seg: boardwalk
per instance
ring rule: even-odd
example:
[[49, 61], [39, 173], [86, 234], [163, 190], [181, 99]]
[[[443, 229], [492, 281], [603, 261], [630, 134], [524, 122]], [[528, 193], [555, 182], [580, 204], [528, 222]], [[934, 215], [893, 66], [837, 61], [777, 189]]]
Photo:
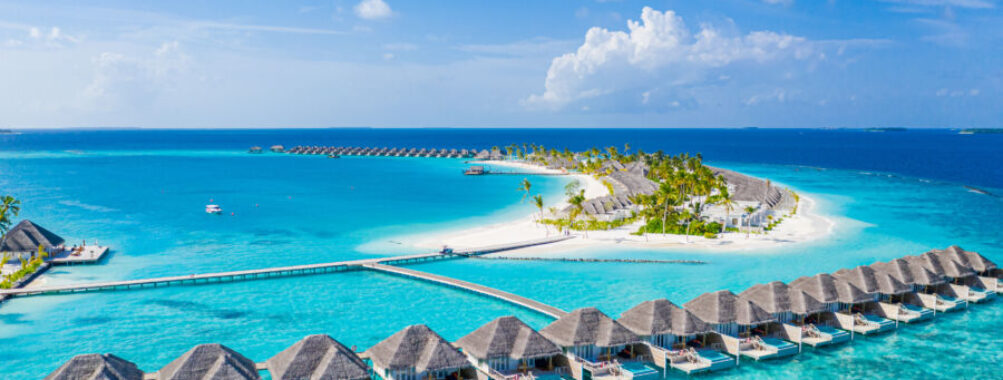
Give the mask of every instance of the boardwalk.
[[427, 281], [477, 293], [513, 304], [547, 315], [556, 319], [568, 313], [555, 307], [524, 297], [492, 288], [452, 278], [395, 266], [385, 265], [377, 263], [371, 263], [362, 265], [366, 268], [398, 275]]
[[247, 270], [176, 276], [108, 282], [10, 289], [0, 289], [0, 297], [46, 294], [73, 293], [151, 288], [184, 285], [197, 285], [226, 282], [245, 281], [283, 277], [321, 274], [362, 269], [365, 264], [380, 264], [399, 265], [437, 260], [460, 258], [523, 248], [539, 245], [554, 243], [572, 238], [575, 236], [560, 236], [548, 238], [528, 240], [519, 242], [460, 250], [452, 254], [430, 253], [359, 260], [300, 265]]

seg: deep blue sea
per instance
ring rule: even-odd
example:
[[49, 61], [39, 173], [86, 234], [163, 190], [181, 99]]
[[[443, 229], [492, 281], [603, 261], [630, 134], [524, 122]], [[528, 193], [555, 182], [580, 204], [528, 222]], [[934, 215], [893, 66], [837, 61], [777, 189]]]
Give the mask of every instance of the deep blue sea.
[[[666, 297], [679, 305], [706, 291], [729, 289], [738, 292], [757, 282], [790, 279], [957, 244], [1003, 263], [1003, 135], [960, 135], [949, 129], [876, 133], [856, 130], [688, 129], [321, 129], [313, 130], [159, 130], [25, 131], [16, 135], [0, 135], [0, 192], [23, 200], [22, 215], [75, 242], [85, 239], [111, 245], [114, 253], [103, 265], [54, 268], [45, 278], [51, 284], [137, 278], [342, 260], [414, 252], [401, 238], [517, 218], [536, 210], [521, 200], [518, 176], [465, 177], [463, 160], [300, 156], [245, 153], [252, 145], [357, 145], [444, 148], [479, 148], [525, 142], [575, 150], [612, 145], [652, 151], [701, 153], [707, 162], [780, 182], [819, 201], [819, 211], [840, 222], [832, 236], [815, 242], [755, 252], [700, 252], [677, 248], [669, 250], [609, 249], [575, 252], [589, 257], [679, 258], [709, 261], [704, 266], [522, 262], [463, 260], [420, 265], [416, 269], [453, 276], [523, 295], [566, 309], [595, 305], [613, 317], [643, 300]], [[221, 342], [261, 362], [307, 334], [324, 333], [362, 350], [408, 324], [425, 323], [452, 341], [498, 316], [516, 315], [539, 329], [550, 321], [545, 317], [472, 294], [376, 273], [357, 272], [248, 282], [103, 293], [17, 298], [0, 305], [0, 379], [40, 378], [77, 353], [113, 352], [152, 373], [197, 343]], [[740, 368], [711, 375], [715, 378], [1000, 378], [998, 368], [1003, 359], [1003, 305], [998, 301], [884, 335], [857, 339], [852, 345], [807, 351], [790, 360], [743, 364]], [[533, 191], [556, 203], [566, 179], [534, 176]], [[224, 216], [205, 215], [202, 207], [210, 201], [224, 206]]]

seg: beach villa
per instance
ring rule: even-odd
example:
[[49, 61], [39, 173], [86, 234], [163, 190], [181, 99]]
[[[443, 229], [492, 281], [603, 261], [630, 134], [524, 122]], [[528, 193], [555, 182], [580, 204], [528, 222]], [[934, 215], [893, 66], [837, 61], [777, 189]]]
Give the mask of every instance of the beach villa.
[[420, 380], [425, 379], [434, 380], [471, 378], [475, 376], [475, 371], [464, 354], [425, 325], [420, 324], [406, 327], [368, 349], [366, 353], [372, 362], [373, 373], [384, 380]]
[[577, 309], [563, 316], [540, 330], [541, 334], [559, 346], [567, 357], [572, 375], [577, 379], [583, 378], [587, 375], [593, 377], [617, 375], [622, 369], [619, 363], [636, 359], [636, 346], [642, 345], [644, 340], [594, 307]]
[[40, 246], [50, 255], [62, 252], [64, 248], [64, 239], [52, 232], [28, 220], [23, 220], [9, 230], [4, 239], [0, 244], [0, 252], [6, 252], [11, 254], [10, 261], [15, 263], [19, 258], [27, 259], [38, 252]]
[[783, 357], [798, 353], [798, 346], [781, 338], [786, 334], [771, 314], [748, 299], [744, 299], [727, 290], [722, 290], [703, 294], [684, 304], [684, 307], [709, 325], [717, 333], [716, 337], [728, 353], [737, 356], [744, 355], [757, 360]]
[[327, 335], [319, 334], [307, 336], [266, 361], [266, 366], [273, 379], [279, 380], [288, 379], [328, 379], [351, 380], [365, 380], [370, 379], [369, 369], [365, 362], [352, 350]]
[[507, 316], [495, 319], [458, 340], [456, 344], [477, 368], [494, 380], [513, 380], [521, 378], [534, 378], [566, 372], [567, 362], [560, 347], [555, 344], [514, 316]]
[[[645, 340], [654, 362], [661, 367], [671, 367], [687, 373], [695, 373], [730, 368], [735, 365], [734, 359], [714, 349], [701, 346], [702, 337], [712, 332], [709, 326], [687, 310], [680, 307], [665, 299], [657, 299], [643, 302], [624, 312], [617, 321], [622, 325]], [[691, 341], [697, 348], [686, 343]]]

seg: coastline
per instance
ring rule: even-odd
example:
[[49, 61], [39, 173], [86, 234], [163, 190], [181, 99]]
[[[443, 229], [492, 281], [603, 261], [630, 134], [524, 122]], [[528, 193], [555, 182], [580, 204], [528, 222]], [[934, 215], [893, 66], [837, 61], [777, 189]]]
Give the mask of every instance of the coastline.
[[[704, 252], [733, 252], [754, 251], [817, 241], [833, 235], [836, 222], [831, 217], [819, 213], [817, 200], [800, 193], [800, 202], [797, 214], [786, 218], [770, 232], [764, 234], [737, 232], [723, 233], [712, 239], [696, 236], [649, 234], [642, 236], [632, 235], [644, 223], [640, 221], [611, 230], [589, 231], [586, 239], [584, 231], [574, 231], [576, 238], [542, 247], [534, 247], [506, 252], [511, 255], [564, 253], [599, 248], [616, 248], [684, 250]], [[540, 214], [534, 213], [517, 219], [459, 230], [444, 231], [427, 235], [412, 236], [402, 241], [414, 241], [413, 247], [420, 249], [437, 250], [444, 246], [459, 249], [553, 236], [558, 233], [554, 227], [535, 223]], [[588, 198], [609, 195], [605, 185], [591, 176], [578, 173], [567, 173], [582, 184]], [[544, 173], [560, 173], [560, 171], [523, 163], [495, 161], [484, 161], [486, 165], [503, 166]], [[562, 208], [568, 205], [565, 199], [545, 206]]]

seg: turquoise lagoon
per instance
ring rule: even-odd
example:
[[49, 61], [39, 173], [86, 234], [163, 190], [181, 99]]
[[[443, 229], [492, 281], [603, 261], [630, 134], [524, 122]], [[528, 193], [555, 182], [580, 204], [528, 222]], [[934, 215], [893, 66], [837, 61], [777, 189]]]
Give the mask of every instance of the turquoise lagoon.
[[[48, 274], [50, 284], [136, 278], [341, 260], [415, 252], [406, 240], [418, 235], [514, 218], [534, 211], [516, 189], [522, 177], [508, 176], [466, 177], [458, 174], [465, 165], [461, 160], [298, 157], [201, 148], [186, 150], [127, 150], [3, 152], [0, 162], [0, 189], [25, 201], [23, 214], [73, 241], [97, 239], [114, 247], [114, 253], [104, 265], [56, 268]], [[77, 353], [110, 352], [137, 363], [143, 370], [154, 371], [199, 342], [220, 342], [260, 362], [308, 334], [325, 333], [362, 350], [408, 324], [425, 323], [452, 341], [499, 315], [515, 315], [538, 328], [550, 322], [547, 317], [464, 292], [377, 273], [353, 272], [237, 283], [90, 294], [16, 298], [0, 306], [0, 378], [40, 378]], [[643, 300], [665, 297], [680, 305], [700, 293], [720, 289], [739, 291], [755, 283], [794, 278], [957, 244], [1003, 263], [1003, 200], [971, 191], [958, 183], [875, 171], [724, 161], [715, 164], [781, 182], [818, 200], [820, 211], [840, 222], [832, 236], [818, 241], [755, 252], [656, 251], [624, 247], [558, 254], [568, 256], [700, 259], [707, 265], [659, 265], [460, 260], [419, 265], [415, 269], [453, 276], [527, 296], [566, 309], [595, 305], [613, 317]], [[822, 378], [993, 378], [1003, 357], [1003, 306], [997, 301], [958, 313], [939, 315], [934, 322], [905, 326], [890, 334], [856, 339], [851, 345], [806, 351], [790, 359], [757, 363], [745, 361], [736, 369], [708, 375], [717, 378], [817, 377]], [[566, 179], [531, 176], [534, 191], [556, 201]], [[201, 209], [211, 199], [225, 208], [224, 216], [205, 215]]]

